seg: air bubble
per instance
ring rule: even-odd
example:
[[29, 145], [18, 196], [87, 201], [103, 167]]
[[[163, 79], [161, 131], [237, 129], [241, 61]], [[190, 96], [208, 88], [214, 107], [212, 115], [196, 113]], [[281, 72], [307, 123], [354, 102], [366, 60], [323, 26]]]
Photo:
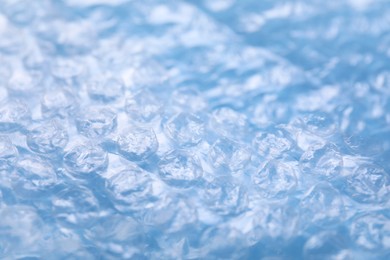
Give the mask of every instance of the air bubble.
[[126, 101], [125, 110], [131, 119], [137, 122], [143, 123], [147, 123], [161, 115], [162, 111], [162, 105], [155, 95], [148, 90], [144, 89], [135, 93], [130, 97]]
[[38, 157], [31, 156], [27, 156], [19, 159], [16, 165], [16, 174], [15, 172], [13, 187], [16, 194], [24, 198], [32, 198], [50, 194], [55, 185], [59, 183], [57, 175], [52, 165]]
[[199, 182], [203, 171], [198, 159], [194, 156], [183, 151], [177, 150], [169, 152], [162, 157], [159, 166], [159, 174], [162, 180], [168, 184], [173, 186], [185, 188], [194, 185]]
[[261, 132], [256, 135], [252, 142], [256, 153], [261, 156], [265, 158], [277, 158], [283, 154], [289, 151], [292, 147], [292, 141], [287, 138], [279, 131], [273, 133]]
[[210, 123], [212, 128], [223, 136], [235, 139], [238, 137], [242, 137], [245, 138], [249, 128], [246, 116], [228, 107], [222, 107], [213, 111]]
[[297, 165], [292, 162], [280, 162], [276, 160], [271, 160], [273, 161], [268, 162], [265, 166], [252, 176], [252, 181], [254, 186], [260, 193], [264, 198], [279, 199], [286, 198], [290, 194], [294, 194], [297, 190], [299, 182], [297, 177], [298, 173]]
[[43, 97], [41, 104], [41, 110], [44, 118], [53, 118], [55, 117], [60, 118], [65, 118], [69, 115], [74, 114], [78, 107], [78, 104], [73, 94], [69, 91], [65, 89], [54, 89], [46, 92]]
[[135, 166], [126, 169], [114, 174], [108, 179], [106, 184], [109, 195], [113, 202], [115, 208], [121, 212], [139, 212], [143, 210], [153, 203], [157, 198], [153, 194], [153, 180], [150, 175], [152, 174], [145, 171]]
[[87, 86], [88, 90], [88, 93], [91, 99], [103, 102], [111, 102], [115, 101], [120, 98], [123, 94], [124, 90], [123, 83], [119, 82], [121, 81], [111, 78], [104, 82], [105, 83], [99, 82], [92, 82]]
[[338, 149], [334, 144], [330, 143], [323, 146], [319, 145], [312, 147], [303, 154], [300, 159], [300, 166], [303, 172], [310, 175], [316, 175], [322, 179], [327, 179], [334, 178], [340, 176], [343, 164], [343, 159], [342, 155]]
[[103, 137], [109, 134], [115, 130], [117, 125], [117, 116], [113, 110], [106, 108], [99, 109], [97, 108], [89, 108], [84, 110], [77, 116], [76, 121], [76, 125], [79, 133], [88, 137], [91, 138]]
[[75, 187], [70, 186], [65, 188], [54, 195], [52, 199], [52, 214], [60, 223], [66, 227], [81, 227], [85, 228], [95, 224], [99, 217], [99, 213], [100, 207], [98, 200], [90, 189], [80, 186]]
[[14, 132], [22, 129], [31, 119], [31, 113], [27, 105], [19, 101], [10, 101], [0, 105], [0, 132]]
[[236, 172], [243, 169], [247, 166], [251, 159], [251, 151], [247, 146], [225, 138], [221, 139], [218, 139], [212, 146], [209, 151], [209, 156], [211, 164], [217, 169], [226, 168], [233, 172]]
[[181, 113], [175, 115], [170, 118], [165, 122], [164, 127], [165, 132], [177, 146], [193, 146], [197, 144], [202, 140], [205, 130], [203, 122], [200, 118], [193, 114]]
[[377, 204], [385, 202], [389, 199], [390, 193], [390, 179], [388, 173], [381, 167], [374, 164], [366, 163], [360, 163], [357, 167], [353, 168], [351, 172], [347, 172], [343, 183], [338, 183], [340, 189], [351, 198], [356, 201], [362, 203], [373, 203]]
[[105, 151], [104, 151], [99, 147], [94, 145], [84, 144], [80, 144], [67, 151], [64, 157], [64, 163], [67, 170], [73, 175], [79, 177], [87, 177], [91, 174], [98, 174], [105, 171], [108, 165], [108, 157]]
[[155, 134], [153, 129], [147, 128], [140, 128], [135, 127], [129, 128], [123, 130], [116, 140], [118, 148], [118, 153], [128, 159], [132, 161], [142, 161], [155, 154], [158, 148], [158, 142]]
[[69, 139], [68, 134], [64, 127], [59, 124], [61, 123], [54, 121], [45, 122], [40, 124], [29, 131], [27, 135], [27, 145], [32, 151], [40, 154], [44, 154], [61, 153], [67, 144]]

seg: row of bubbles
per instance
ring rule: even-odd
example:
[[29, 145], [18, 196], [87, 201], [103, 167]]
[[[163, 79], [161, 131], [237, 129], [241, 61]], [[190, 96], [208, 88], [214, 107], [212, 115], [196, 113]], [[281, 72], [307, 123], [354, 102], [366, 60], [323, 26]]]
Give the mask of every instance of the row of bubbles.
[[0, 5], [0, 259], [324, 259], [388, 259], [390, 255], [390, 136], [389, 9], [385, 0], [324, 2], [320, 1], [238, 1], [148, 0], [143, 2], [127, 0], [44, 0], [39, 3], [23, 0], [4, 0]]

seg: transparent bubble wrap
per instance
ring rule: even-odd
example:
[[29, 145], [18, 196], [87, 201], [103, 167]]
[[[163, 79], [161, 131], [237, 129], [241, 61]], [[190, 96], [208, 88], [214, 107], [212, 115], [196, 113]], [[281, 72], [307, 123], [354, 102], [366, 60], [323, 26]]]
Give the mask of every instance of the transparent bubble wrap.
[[390, 6], [388, 0], [295, 1], [187, 0], [1, 0], [0, 5], [0, 259], [390, 259]]

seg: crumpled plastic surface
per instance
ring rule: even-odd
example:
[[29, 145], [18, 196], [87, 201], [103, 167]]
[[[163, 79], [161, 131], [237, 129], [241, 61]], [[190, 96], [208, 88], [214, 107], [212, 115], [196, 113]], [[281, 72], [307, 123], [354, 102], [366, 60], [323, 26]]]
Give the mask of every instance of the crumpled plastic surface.
[[390, 255], [390, 37], [390, 7], [387, 1], [356, 0], [330, 1], [242, 1], [234, 0], [198, 1], [70, 0], [50, 1], [4, 0], [0, 5], [0, 259], [334, 259], [388, 259]]

